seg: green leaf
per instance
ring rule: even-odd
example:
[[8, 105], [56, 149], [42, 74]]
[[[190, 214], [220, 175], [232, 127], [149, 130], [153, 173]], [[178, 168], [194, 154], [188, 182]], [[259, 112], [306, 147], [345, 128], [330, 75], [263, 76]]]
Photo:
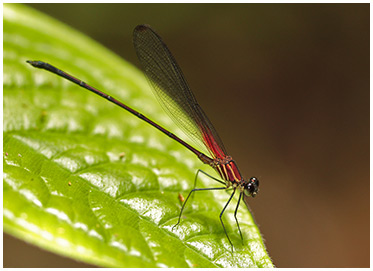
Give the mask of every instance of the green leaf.
[[[211, 168], [201, 163], [196, 156], [177, 143], [140, 120], [101, 98], [48, 72], [36, 69], [26, 64], [25, 60], [44, 60], [70, 73], [132, 106], [173, 131], [179, 132], [155, 100], [141, 72], [87, 37], [40, 13], [21, 5], [4, 4], [4, 61], [3, 176], [4, 231], [48, 250], [96, 265], [110, 267], [272, 267], [259, 231], [246, 207], [242, 205], [237, 214], [245, 240], [242, 244], [233, 215], [236, 201], [232, 202], [224, 214], [224, 220], [235, 249], [233, 254], [218, 217], [229, 195], [224, 192], [200, 192], [188, 203], [179, 226], [174, 229], [181, 207], [181, 196], [186, 197], [192, 188], [196, 171], [200, 168], [215, 175]], [[197, 187], [215, 187], [219, 185], [206, 178], [201, 177]]]

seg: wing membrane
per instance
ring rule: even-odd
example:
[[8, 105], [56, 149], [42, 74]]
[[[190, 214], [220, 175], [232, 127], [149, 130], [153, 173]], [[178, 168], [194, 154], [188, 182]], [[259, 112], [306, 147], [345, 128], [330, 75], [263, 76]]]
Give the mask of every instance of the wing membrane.
[[221, 158], [227, 155], [223, 144], [214, 127], [200, 106], [189, 88], [187, 83], [180, 68], [169, 50], [158, 34], [147, 25], [140, 25], [135, 28], [133, 36], [133, 40], [136, 52], [144, 72], [151, 84], [153, 91], [164, 109], [178, 126], [195, 142], [197, 146], [203, 149], [207, 149], [212, 156]]

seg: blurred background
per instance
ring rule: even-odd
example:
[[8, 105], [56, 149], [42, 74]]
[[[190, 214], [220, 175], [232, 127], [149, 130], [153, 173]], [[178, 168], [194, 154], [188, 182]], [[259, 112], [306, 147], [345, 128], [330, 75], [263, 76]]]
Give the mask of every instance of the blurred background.
[[[218, 131], [228, 151], [235, 159], [245, 177], [255, 176], [260, 179], [260, 194], [251, 201], [251, 206], [272, 260], [277, 267], [370, 267], [370, 226], [369, 115], [370, 67], [369, 4], [29, 4], [34, 8], [44, 12], [93, 38], [135, 65], [139, 66], [132, 44], [132, 31], [137, 24], [146, 23], [151, 25], [163, 38], [177, 60], [198, 100]], [[47, 252], [4, 234], [4, 267], [11, 267], [52, 267], [82, 267], [86, 265]]]

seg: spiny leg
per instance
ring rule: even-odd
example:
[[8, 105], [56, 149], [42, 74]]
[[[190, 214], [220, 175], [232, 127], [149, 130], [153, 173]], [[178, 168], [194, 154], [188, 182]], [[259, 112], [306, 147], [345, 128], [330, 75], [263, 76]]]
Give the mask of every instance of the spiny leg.
[[[193, 189], [195, 188], [197, 183], [198, 175], [200, 172], [204, 174], [214, 180], [224, 185], [226, 185], [226, 183], [221, 180], [218, 179], [214, 177], [200, 169], [199, 168], [195, 176]], [[193, 199], [194, 197], [194, 193], [192, 197]]]
[[225, 210], [229, 204], [235, 193], [236, 189], [234, 189], [233, 192], [230, 197], [228, 201], [224, 207], [220, 215], [220, 220], [226, 235], [229, 242], [230, 242], [232, 250], [232, 254], [233, 252], [233, 245], [228, 235], [222, 219], [222, 216]]
[[239, 224], [238, 220], [236, 214], [237, 216], [237, 213], [240, 202], [242, 195], [243, 192], [241, 192], [239, 196], [238, 202], [235, 210], [234, 215], [239, 231], [241, 237], [242, 243], [243, 245], [243, 238], [241, 230]]
[[220, 179], [214, 177], [200, 169], [199, 168], [196, 174], [194, 183], [193, 190], [196, 186], [196, 182], [197, 182], [198, 175], [200, 172], [204, 174], [214, 180], [224, 185], [226, 185], [226, 183], [221, 180], [218, 180]]
[[216, 188], [196, 188], [192, 190], [191, 190], [183, 204], [181, 211], [179, 215], [178, 222], [174, 225], [172, 229], [173, 229], [179, 224], [181, 219], [182, 213], [187, 202], [192, 193], [196, 191], [200, 191], [215, 190], [222, 190], [227, 188], [225, 187], [220, 187]]

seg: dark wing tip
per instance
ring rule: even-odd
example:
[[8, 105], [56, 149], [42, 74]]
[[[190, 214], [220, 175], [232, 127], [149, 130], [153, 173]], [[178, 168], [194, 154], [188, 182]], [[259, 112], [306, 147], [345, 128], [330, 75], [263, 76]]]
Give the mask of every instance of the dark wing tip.
[[134, 32], [141, 32], [146, 31], [152, 28], [148, 25], [146, 24], [140, 24], [142, 25], [137, 25], [134, 30]]
[[133, 31], [133, 41], [136, 47], [137, 44], [139, 39], [141, 40], [141, 38], [144, 34], [145, 35], [150, 32], [153, 32], [150, 26], [146, 24], [141, 24], [136, 26]]
[[133, 32], [133, 43], [134, 41], [135, 48], [139, 47], [144, 40], [158, 40], [162, 42], [163, 44], [163, 42], [160, 36], [156, 33], [154, 29], [152, 29], [150, 25], [145, 24], [141, 24], [136, 26]]

